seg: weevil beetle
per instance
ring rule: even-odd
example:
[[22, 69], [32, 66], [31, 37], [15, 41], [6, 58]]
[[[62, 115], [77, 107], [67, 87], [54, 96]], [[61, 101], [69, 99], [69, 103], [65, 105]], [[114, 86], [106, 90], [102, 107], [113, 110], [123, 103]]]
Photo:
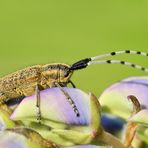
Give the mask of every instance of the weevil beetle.
[[38, 119], [40, 120], [41, 116], [40, 107], [39, 108], [40, 104], [39, 89], [40, 90], [53, 87], [59, 87], [59, 88], [66, 96], [68, 101], [72, 107], [72, 108], [78, 117], [79, 116], [79, 112], [76, 106], [74, 101], [71, 98], [68, 93], [66, 93], [62, 87], [68, 86], [66, 85], [70, 82], [74, 88], [74, 85], [70, 79], [74, 71], [81, 69], [83, 69], [93, 64], [121, 64], [136, 68], [142, 70], [148, 73], [148, 69], [138, 65], [133, 64], [128, 62], [117, 60], [103, 60], [93, 61], [99, 59], [106, 57], [113, 56], [121, 54], [136, 54], [146, 56], [148, 56], [148, 53], [141, 52], [139, 51], [123, 50], [121, 51], [113, 52], [96, 56], [94, 57], [83, 59], [71, 65], [72, 66], [65, 64], [61, 63], [57, 63], [42, 65], [38, 65], [29, 67], [18, 71], [8, 75], [1, 78], [0, 79], [0, 101], [1, 103], [5, 102], [10, 99], [17, 98], [24, 96], [29, 96], [35, 93], [36, 93], [37, 97], [37, 103], [36, 105], [38, 109]]

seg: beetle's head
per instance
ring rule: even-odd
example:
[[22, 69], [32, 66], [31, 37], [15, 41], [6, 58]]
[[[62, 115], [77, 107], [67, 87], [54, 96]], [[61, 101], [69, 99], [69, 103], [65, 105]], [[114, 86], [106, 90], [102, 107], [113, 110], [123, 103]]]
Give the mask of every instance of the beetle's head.
[[71, 78], [73, 71], [74, 70], [71, 70], [69, 65], [61, 63], [54, 63], [52, 64], [48, 64], [43, 66], [43, 70], [42, 74], [46, 79], [48, 81], [55, 81], [61, 83], [68, 83], [70, 78]]

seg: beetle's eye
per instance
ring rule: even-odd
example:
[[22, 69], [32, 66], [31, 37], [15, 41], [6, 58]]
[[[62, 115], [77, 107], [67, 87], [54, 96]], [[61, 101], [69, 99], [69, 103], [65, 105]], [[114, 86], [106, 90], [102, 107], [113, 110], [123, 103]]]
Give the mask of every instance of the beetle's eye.
[[64, 77], [68, 77], [71, 72], [70, 70], [66, 70], [64, 74]]
[[65, 78], [66, 77], [69, 75], [69, 71], [66, 71], [64, 74]]

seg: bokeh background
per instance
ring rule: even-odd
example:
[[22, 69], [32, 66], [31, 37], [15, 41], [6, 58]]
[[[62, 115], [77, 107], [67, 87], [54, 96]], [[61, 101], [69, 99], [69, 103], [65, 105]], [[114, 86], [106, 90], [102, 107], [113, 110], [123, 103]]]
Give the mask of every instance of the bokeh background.
[[[114, 51], [125, 49], [138, 50], [148, 52], [148, 0], [126, 0], [122, 1], [116, 0], [109, 1], [95, 0], [88, 1], [88, 0], [42, 0], [6, 0], [4, 1], [0, 1], [0, 77], [2, 77], [17, 70], [24, 68], [28, 66], [56, 62], [60, 62], [70, 64], [84, 58]], [[80, 89], [93, 92], [98, 95], [109, 85], [124, 78], [131, 76], [147, 75], [148, 74], [135, 69], [120, 65], [109, 65], [106, 64], [102, 65], [94, 65], [84, 70], [78, 71], [74, 73], [72, 80], [76, 85]], [[115, 56], [114, 59], [124, 60], [136, 63], [146, 67], [148, 67], [148, 58], [146, 57], [130, 55]]]

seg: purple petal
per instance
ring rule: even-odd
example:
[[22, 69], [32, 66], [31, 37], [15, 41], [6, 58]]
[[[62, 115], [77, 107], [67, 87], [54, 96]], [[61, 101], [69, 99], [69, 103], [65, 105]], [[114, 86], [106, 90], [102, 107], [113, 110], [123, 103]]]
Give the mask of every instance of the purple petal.
[[[40, 92], [41, 100], [41, 108], [42, 118], [45, 119], [49, 119], [53, 121], [63, 122], [69, 124], [88, 125], [90, 121], [90, 115], [89, 111], [90, 111], [89, 104], [90, 98], [89, 100], [89, 95], [78, 89], [70, 88], [64, 88], [65, 90], [71, 97], [75, 103], [80, 114], [80, 117], [76, 117], [76, 115], [73, 110], [72, 107], [67, 100], [65, 95], [61, 91], [59, 88], [50, 88], [52, 89], [47, 89]], [[24, 118], [29, 119], [34, 118], [32, 119], [36, 120], [36, 97], [34, 94], [33, 96], [27, 97], [23, 100], [15, 110], [10, 119], [17, 120]]]
[[[40, 92], [40, 99], [41, 97], [40, 103], [41, 113], [42, 117], [41, 124], [36, 123], [37, 126], [33, 126], [32, 121], [37, 122], [38, 122], [36, 118], [37, 117], [36, 110], [36, 102], [37, 100], [35, 95], [28, 97], [25, 98], [18, 106], [15, 110], [11, 117], [12, 120], [21, 120], [25, 125], [27, 120], [29, 121], [29, 126], [31, 127], [41, 134], [44, 138], [49, 139], [58, 144], [60, 144], [64, 146], [71, 146], [77, 143], [78, 144], [85, 144], [90, 143], [97, 134], [97, 133], [100, 129], [100, 105], [97, 98], [92, 94], [90, 93], [89, 95], [82, 91], [78, 89], [72, 88], [68, 88], [64, 87], [65, 91], [69, 94], [75, 103], [80, 114], [80, 117], [77, 117], [70, 104], [67, 99], [67, 98], [59, 88], [52, 88], [44, 90]], [[44, 127], [45, 123], [47, 126]], [[49, 127], [52, 127], [51, 130]], [[48, 130], [47, 129], [48, 126]]]
[[102, 105], [107, 107], [111, 112], [122, 117], [127, 118], [128, 118], [132, 109], [132, 105], [127, 101], [127, 96], [132, 95], [136, 96], [142, 107], [143, 108], [148, 108], [148, 77], [144, 76], [146, 77], [133, 77], [125, 79], [119, 82], [112, 85], [105, 90], [100, 97], [100, 101]]
[[2, 133], [1, 131], [0, 138], [0, 147], [3, 148], [27, 148], [28, 146], [27, 139], [23, 136], [15, 133], [9, 132], [7, 132], [3, 131]]
[[126, 97], [126, 96], [131, 95], [135, 95], [138, 99], [141, 105], [146, 106], [144, 107], [148, 108], [148, 93], [147, 95], [148, 89], [148, 77], [144, 76], [146, 77], [133, 77], [125, 79], [118, 83], [114, 84], [107, 89], [106, 92], [111, 91], [117, 91], [119, 92]]
[[18, 128], [13, 128], [1, 131], [0, 134], [0, 148], [24, 148], [37, 147], [35, 148], [48, 147], [53, 148], [57, 146], [54, 146], [55, 144], [48, 140], [46, 140], [43, 138], [42, 138], [40, 134], [39, 134], [35, 131], [31, 129], [27, 128], [20, 127]]

